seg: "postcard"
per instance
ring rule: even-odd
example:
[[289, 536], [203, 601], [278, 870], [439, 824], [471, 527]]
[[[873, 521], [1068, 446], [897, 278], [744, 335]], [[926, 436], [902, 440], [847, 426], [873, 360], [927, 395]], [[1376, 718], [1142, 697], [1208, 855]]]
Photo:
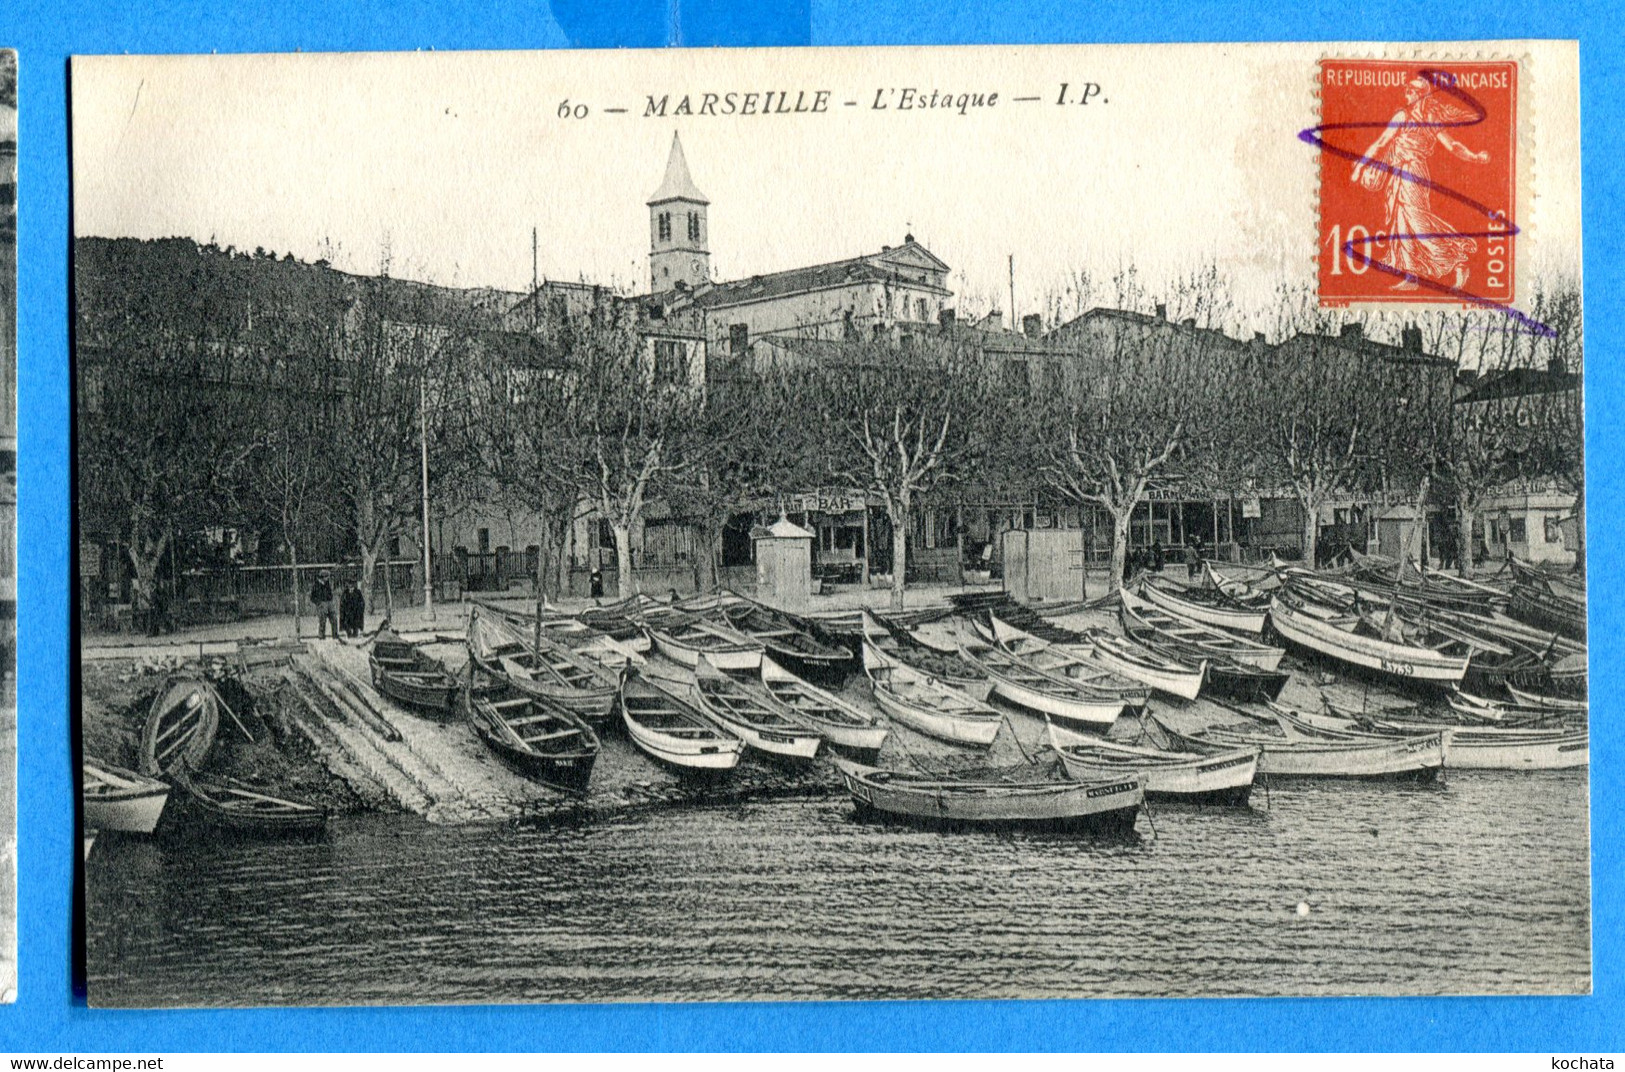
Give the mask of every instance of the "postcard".
[[110, 1007], [455, 1003], [1589, 993], [1591, 979], [1578, 51], [1572, 41], [77, 57], [72, 64], [73, 287], [86, 954], [90, 1003]]

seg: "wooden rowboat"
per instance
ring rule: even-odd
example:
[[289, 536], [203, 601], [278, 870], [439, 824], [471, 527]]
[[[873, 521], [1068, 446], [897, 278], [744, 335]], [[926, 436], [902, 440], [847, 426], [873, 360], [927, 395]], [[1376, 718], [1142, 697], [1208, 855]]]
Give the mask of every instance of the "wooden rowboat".
[[1587, 700], [1578, 700], [1534, 692], [1509, 682], [1505, 687], [1508, 693], [1521, 705], [1554, 711], [1580, 713], [1588, 713], [1589, 705]]
[[1285, 590], [1275, 595], [1270, 612], [1272, 625], [1283, 638], [1317, 653], [1362, 670], [1406, 685], [1445, 688], [1458, 686], [1465, 675], [1469, 661], [1468, 655], [1447, 653], [1442, 647], [1400, 643], [1370, 635], [1361, 616], [1310, 602]]
[[1071, 633], [1052, 626], [1045, 630], [1053, 635], [1064, 634], [1074, 638], [1074, 644], [1044, 638], [1010, 622], [1002, 614], [989, 612], [989, 627], [983, 636], [1010, 653], [1044, 672], [1065, 677], [1099, 693], [1120, 699], [1129, 712], [1142, 711], [1150, 698], [1151, 688], [1139, 681], [1113, 672], [1095, 660], [1086, 635]]
[[1162, 731], [1188, 748], [1216, 753], [1241, 747], [1262, 748], [1258, 771], [1270, 776], [1326, 778], [1435, 781], [1445, 762], [1448, 730], [1386, 740], [1329, 740], [1316, 742], [1215, 727], [1198, 734], [1184, 734], [1155, 719]]
[[1099, 692], [1066, 677], [1048, 673], [1021, 659], [1005, 648], [989, 643], [961, 643], [961, 655], [969, 662], [985, 673], [993, 683], [994, 692], [1010, 702], [1042, 715], [1052, 716], [1064, 722], [1101, 733], [1107, 732], [1126, 708], [1121, 697]]
[[1154, 652], [1128, 639], [1099, 631], [1088, 634], [1095, 659], [1113, 671], [1136, 679], [1165, 694], [1192, 701], [1200, 692], [1206, 673], [1206, 659], [1191, 663]]
[[687, 702], [635, 671], [623, 680], [619, 693], [619, 705], [624, 725], [635, 746], [654, 760], [687, 773], [712, 773], [729, 770], [737, 766], [745, 746], [739, 737], [719, 726]]
[[415, 645], [408, 643], [392, 630], [385, 629], [375, 638], [369, 658], [372, 685], [379, 693], [407, 707], [441, 718], [453, 716], [461, 682], [446, 671], [445, 667]]
[[87, 758], [82, 765], [82, 784], [83, 826], [85, 830], [106, 830], [138, 834], [151, 834], [157, 827], [171, 792], [169, 783]]
[[516, 689], [466, 693], [469, 718], [476, 735], [506, 764], [528, 778], [569, 793], [584, 794], [602, 744], [594, 731], [582, 718], [563, 708]]
[[911, 824], [946, 828], [1017, 827], [1123, 835], [1132, 832], [1144, 794], [1143, 783], [1131, 776], [1092, 785], [1067, 781], [1023, 782], [950, 778], [870, 767], [836, 759], [836, 764], [860, 816]]
[[1214, 754], [1183, 753], [1130, 745], [1071, 733], [1048, 722], [1049, 744], [1058, 754], [1067, 773], [1073, 780], [1090, 784], [1136, 776], [1144, 781], [1146, 798], [1182, 803], [1240, 806], [1247, 804], [1255, 778], [1261, 750], [1252, 746]]
[[926, 644], [903, 626], [864, 608], [861, 612], [863, 641], [894, 660], [949, 686], [977, 701], [984, 701], [991, 695], [993, 683], [981, 669], [967, 662], [957, 651], [945, 651]]
[[1145, 599], [1155, 605], [1188, 620], [1219, 628], [1256, 635], [1262, 633], [1268, 611], [1268, 597], [1257, 595], [1234, 596], [1219, 588], [1182, 588], [1166, 578], [1147, 577], [1141, 586]]
[[541, 649], [532, 646], [534, 637], [527, 639], [511, 626], [495, 618], [472, 612], [468, 628], [468, 648], [473, 665], [518, 689], [595, 723], [611, 717], [619, 683], [618, 675], [543, 635]]
[[861, 710], [845, 700], [803, 680], [768, 657], [763, 657], [760, 673], [762, 684], [767, 693], [793, 718], [819, 732], [828, 744], [862, 761], [871, 761], [877, 757], [890, 731], [880, 717]]
[[836, 641], [831, 634], [806, 619], [731, 593], [725, 593], [718, 605], [718, 613], [724, 623], [759, 642], [776, 661], [799, 676], [834, 686], [839, 685], [856, 665], [852, 649]]
[[[1433, 726], [1433, 730], [1448, 733], [1448, 765], [1456, 769], [1501, 770], [1535, 770], [1568, 769], [1589, 765], [1588, 734], [1583, 730], [1534, 730], [1510, 728]], [[1334, 728], [1326, 715], [1312, 718], [1278, 705], [1271, 705], [1286, 736], [1309, 740], [1391, 740], [1414, 735], [1420, 727], [1411, 723], [1392, 723], [1377, 719], [1350, 720], [1344, 727]]]
[[[1179, 614], [1141, 598], [1126, 587], [1119, 591], [1119, 616], [1125, 631], [1137, 639], [1147, 634], [1186, 651], [1190, 659], [1220, 659], [1270, 672], [1276, 671], [1285, 654], [1284, 649], [1237, 636], [1201, 622], [1183, 617]], [[1148, 586], [1142, 589], [1148, 596], [1152, 588]]]
[[188, 808], [196, 818], [223, 831], [242, 836], [264, 837], [314, 834], [323, 830], [327, 819], [326, 810], [313, 805], [268, 795], [242, 783], [227, 779], [202, 781], [181, 765], [174, 769], [175, 782], [186, 791]]
[[865, 640], [863, 647], [864, 666], [876, 701], [887, 715], [904, 725], [930, 736], [953, 743], [985, 748], [990, 747], [1004, 723], [1004, 717], [992, 708], [892, 657]]
[[820, 734], [791, 717], [764, 692], [749, 687], [715, 668], [706, 656], [700, 654], [695, 668], [693, 689], [699, 708], [752, 748], [777, 758], [803, 760], [810, 760], [817, 754], [822, 738]]
[[201, 678], [179, 678], [165, 684], [153, 701], [143, 730], [140, 751], [140, 772], [148, 777], [166, 776], [183, 764], [196, 768], [203, 764], [212, 746], [219, 727], [220, 711], [219, 699], [211, 685]]
[[714, 667], [725, 670], [758, 670], [765, 649], [761, 643], [731, 627], [685, 613], [668, 611], [659, 615], [645, 616], [645, 627], [657, 652], [683, 666], [694, 669], [702, 656], [708, 659]]

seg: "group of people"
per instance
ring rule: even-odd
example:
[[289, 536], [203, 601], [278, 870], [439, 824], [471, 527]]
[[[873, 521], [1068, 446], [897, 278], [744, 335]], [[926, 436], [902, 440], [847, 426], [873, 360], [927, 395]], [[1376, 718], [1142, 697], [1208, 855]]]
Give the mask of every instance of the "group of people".
[[343, 637], [358, 638], [365, 626], [365, 599], [355, 579], [346, 581], [336, 601], [330, 570], [322, 569], [309, 594], [318, 619], [318, 639], [326, 639], [329, 624], [331, 624], [334, 640]]
[[[1133, 548], [1126, 554], [1124, 565], [1124, 581], [1130, 580], [1139, 573], [1150, 572], [1161, 573], [1173, 558], [1172, 552], [1164, 549], [1159, 540], [1154, 540], [1149, 548]], [[1188, 577], [1195, 578], [1200, 574], [1202, 561], [1205, 557], [1201, 538], [1193, 534], [1189, 543], [1184, 547], [1182, 555]]]

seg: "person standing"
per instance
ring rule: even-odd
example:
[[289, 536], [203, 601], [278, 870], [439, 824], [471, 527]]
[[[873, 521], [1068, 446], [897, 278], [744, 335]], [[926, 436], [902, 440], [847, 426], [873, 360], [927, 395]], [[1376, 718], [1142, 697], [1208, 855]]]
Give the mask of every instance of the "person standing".
[[341, 598], [340, 609], [340, 623], [343, 627], [347, 636], [353, 639], [359, 636], [364, 627], [365, 609], [365, 601], [356, 581], [352, 579], [347, 582]]
[[330, 577], [330, 571], [322, 569], [309, 595], [319, 622], [319, 639], [326, 639], [327, 628], [331, 623], [334, 639], [339, 639], [341, 635], [334, 605], [334, 597]]

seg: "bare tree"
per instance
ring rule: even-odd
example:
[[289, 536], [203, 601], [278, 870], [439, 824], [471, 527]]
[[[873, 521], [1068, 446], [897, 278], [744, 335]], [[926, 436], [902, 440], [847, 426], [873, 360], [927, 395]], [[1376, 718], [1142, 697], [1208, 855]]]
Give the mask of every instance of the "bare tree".
[[892, 530], [891, 607], [901, 609], [905, 601], [909, 535], [923, 498], [942, 485], [965, 477], [995, 430], [986, 418], [996, 393], [995, 371], [974, 340], [959, 334], [931, 334], [903, 348], [886, 339], [848, 340], [833, 345], [814, 368], [803, 371], [801, 396], [818, 402], [807, 429], [829, 434], [822, 451], [832, 476], [847, 484], [865, 488], [883, 499]]

